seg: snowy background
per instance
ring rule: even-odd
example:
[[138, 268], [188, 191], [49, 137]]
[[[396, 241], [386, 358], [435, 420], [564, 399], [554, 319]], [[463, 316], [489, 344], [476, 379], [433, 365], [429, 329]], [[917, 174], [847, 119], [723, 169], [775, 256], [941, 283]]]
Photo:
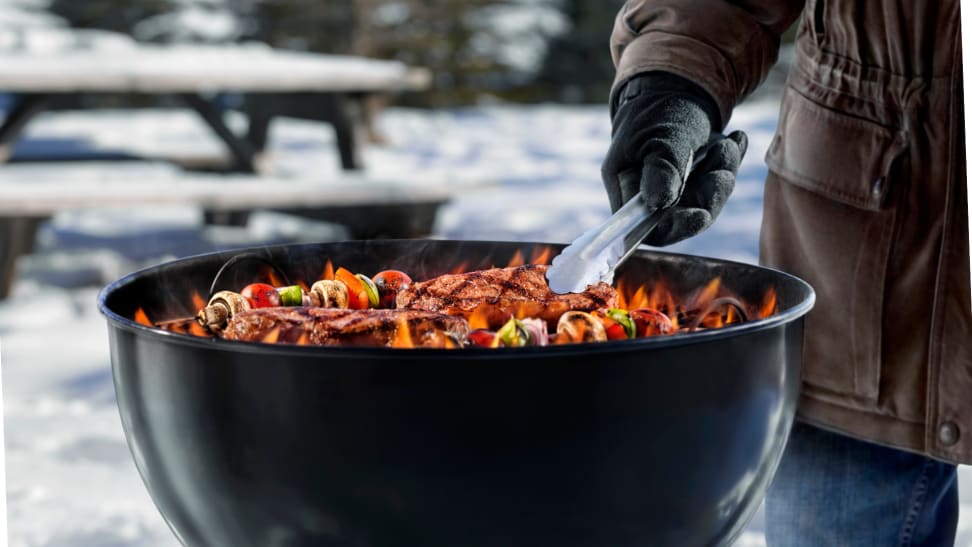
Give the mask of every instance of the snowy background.
[[[92, 209], [61, 212], [41, 227], [33, 253], [21, 259], [11, 297], [0, 303], [0, 327], [9, 545], [20, 547], [83, 547], [174, 546], [178, 544], [153, 505], [135, 469], [121, 429], [112, 386], [105, 319], [96, 310], [95, 299], [100, 287], [131, 271], [182, 256], [239, 246], [337, 239], [346, 234], [340, 226], [257, 212], [247, 227], [205, 227], [200, 209], [189, 207], [117, 209]], [[442, 176], [455, 181], [490, 181], [496, 186], [465, 192], [441, 209], [432, 236], [453, 239], [568, 241], [610, 214], [598, 170], [609, 140], [609, 123], [605, 106], [520, 105], [499, 104], [430, 110], [394, 108], [382, 112], [377, 122], [388, 143], [364, 148], [364, 162], [370, 175], [409, 173]], [[114, 153], [163, 157], [208, 157], [222, 155], [222, 146], [191, 111], [154, 109], [46, 113], [34, 121], [15, 149], [15, 158], [53, 151], [92, 155]], [[765, 167], [762, 159], [775, 125], [778, 105], [773, 86], [736, 110], [729, 128], [747, 131], [751, 146], [739, 173], [736, 189], [717, 223], [707, 232], [670, 250], [755, 263]], [[272, 125], [269, 162], [275, 174], [339, 173], [331, 127], [312, 122], [287, 119]], [[34, 47], [47, 47], [65, 34], [57, 22], [34, 10], [45, 0], [18, 0], [14, 10], [0, 1], [0, 48], [37, 41]], [[198, 4], [187, 0], [178, 26], [233, 34], [233, 23], [198, 12]], [[972, 474], [964, 466], [960, 471], [962, 510], [958, 545], [972, 545]], [[763, 545], [761, 512], [753, 520], [738, 545]], [[133, 182], [154, 177], [158, 166], [135, 164], [129, 172]], [[117, 166], [89, 162], [87, 176], [117, 176]], [[39, 176], [66, 176], [64, 165], [42, 164]], [[148, 35], [173, 25], [157, 19], [140, 27]], [[504, 14], [511, 28], [523, 23], [523, 13]], [[39, 32], [3, 32], [10, 26]], [[0, 167], [0, 181], [9, 170], [16, 167]]]
[[[188, 254], [228, 246], [297, 240], [271, 228], [280, 218], [258, 214], [252, 227], [216, 230], [203, 228], [200, 210], [190, 208], [74, 211], [58, 215], [42, 227], [35, 253], [22, 259], [12, 297], [0, 305], [10, 544], [17, 546], [164, 546], [177, 544], [149, 499], [131, 460], [120, 425], [111, 382], [105, 321], [96, 310], [95, 299], [99, 287], [134, 269]], [[442, 209], [433, 235], [444, 238], [567, 241], [609, 215], [599, 176], [599, 164], [609, 139], [608, 115], [603, 107], [499, 106], [433, 112], [391, 109], [379, 121], [391, 144], [366, 148], [365, 163], [376, 172], [414, 171], [446, 173], [453, 177], [498, 180], [499, 187], [466, 193]], [[730, 125], [748, 131], [751, 143], [733, 195], [717, 223], [707, 233], [671, 248], [682, 252], [755, 262], [761, 208], [762, 158], [774, 125], [777, 103], [770, 100], [740, 106]], [[189, 143], [200, 150], [218, 146], [205, 128], [183, 113], [144, 112], [136, 114], [107, 112], [90, 117], [84, 138], [109, 140], [120, 124], [129, 123], [157, 130], [131, 132], [142, 136], [129, 142], [132, 147], [146, 146], [153, 137], [161, 150], [170, 142]], [[272, 147], [274, 164], [285, 170], [298, 165], [317, 171], [338, 168], [329, 127], [289, 120], [274, 128]], [[82, 116], [50, 114], [32, 124], [28, 140], [68, 134]], [[972, 545], [972, 482], [965, 467], [961, 473], [963, 505], [960, 545]], [[762, 545], [762, 514], [758, 514], [739, 545]], [[334, 227], [288, 218], [319, 238]], [[59, 325], [53, 338], [51, 323]]]

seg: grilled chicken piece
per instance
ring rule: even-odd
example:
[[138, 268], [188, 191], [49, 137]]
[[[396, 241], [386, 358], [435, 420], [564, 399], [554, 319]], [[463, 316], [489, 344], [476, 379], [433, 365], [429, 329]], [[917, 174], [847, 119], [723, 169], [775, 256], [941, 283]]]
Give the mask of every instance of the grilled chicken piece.
[[314, 345], [424, 347], [447, 348], [460, 347], [469, 329], [467, 322], [460, 318], [419, 310], [360, 310], [310, 307], [276, 307], [247, 310], [234, 315], [220, 334], [224, 339], [232, 340], [301, 343]]
[[618, 306], [618, 295], [614, 288], [603, 282], [590, 286], [583, 293], [556, 294], [551, 291], [545, 277], [548, 266], [530, 264], [517, 267], [499, 268], [456, 274], [447, 274], [422, 282], [416, 282], [398, 293], [396, 304], [399, 309], [424, 310], [469, 318], [476, 314], [478, 327], [482, 319], [488, 324], [488, 328], [498, 328], [512, 316], [541, 318], [554, 326], [562, 314], [570, 310], [590, 311]]

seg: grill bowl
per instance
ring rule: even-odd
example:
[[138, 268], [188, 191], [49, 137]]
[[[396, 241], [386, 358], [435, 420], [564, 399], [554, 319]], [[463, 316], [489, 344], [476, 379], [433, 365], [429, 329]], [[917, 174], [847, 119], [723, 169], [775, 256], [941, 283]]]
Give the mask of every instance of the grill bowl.
[[[175, 261], [126, 276], [102, 290], [98, 305], [108, 321], [113, 376], [122, 424], [137, 467], [154, 502], [181, 543], [196, 546], [581, 546], [708, 545], [732, 542], [756, 510], [775, 471], [794, 417], [799, 387], [804, 316], [813, 305], [813, 289], [797, 278], [767, 268], [691, 256], [639, 251], [617, 274], [627, 282], [648, 283], [665, 278], [674, 291], [687, 293], [716, 277], [746, 301], [759, 302], [768, 286], [775, 287], [781, 312], [769, 318], [703, 332], [596, 344], [526, 348], [451, 350], [299, 347], [196, 338], [142, 326], [130, 319], [140, 307], [154, 320], [189, 315], [192, 290], [205, 295], [223, 263], [240, 252], [210, 254]], [[505, 264], [518, 252], [530, 258], [536, 243], [399, 240], [280, 246], [249, 250], [277, 264], [290, 279], [316, 280], [327, 261], [366, 273], [397, 267], [419, 280], [464, 265], [467, 270]], [[237, 288], [255, 280], [263, 263], [245, 260], [219, 277], [223, 288]]]

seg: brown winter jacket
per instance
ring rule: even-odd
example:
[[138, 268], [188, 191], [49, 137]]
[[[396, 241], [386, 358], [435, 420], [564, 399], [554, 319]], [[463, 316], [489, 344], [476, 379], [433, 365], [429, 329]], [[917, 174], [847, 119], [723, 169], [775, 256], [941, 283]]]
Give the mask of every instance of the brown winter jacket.
[[766, 182], [760, 247], [761, 263], [797, 274], [815, 287], [818, 303], [807, 318], [800, 418], [820, 426], [952, 462], [972, 463], [972, 315], [970, 311], [969, 246], [962, 96], [959, 1], [898, 2], [889, 0], [718, 0], [628, 0], [617, 18], [610, 43], [617, 70], [615, 88], [637, 73], [661, 69], [695, 81], [714, 97], [725, 121], [736, 104], [761, 83], [777, 56], [780, 36], [802, 12], [796, 44], [797, 56], [786, 84], [777, 131], [766, 156], [770, 172]]

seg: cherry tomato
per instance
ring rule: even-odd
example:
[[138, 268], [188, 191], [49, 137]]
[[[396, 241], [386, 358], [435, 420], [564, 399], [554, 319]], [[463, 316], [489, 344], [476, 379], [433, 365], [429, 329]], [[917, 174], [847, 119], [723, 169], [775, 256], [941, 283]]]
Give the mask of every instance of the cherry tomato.
[[378, 307], [389, 309], [396, 307], [396, 301], [397, 293], [412, 283], [412, 279], [406, 273], [396, 270], [385, 270], [375, 275], [372, 279], [378, 290], [379, 302]]
[[248, 300], [252, 308], [258, 308], [275, 307], [281, 305], [281, 297], [275, 287], [265, 283], [252, 283], [244, 288], [239, 294]]
[[674, 326], [671, 320], [668, 316], [657, 310], [652, 308], [641, 308], [628, 311], [635, 324], [638, 336], [649, 336], [663, 334], [671, 334], [674, 330]]
[[342, 267], [335, 272], [335, 279], [344, 283], [348, 290], [348, 309], [368, 309], [370, 306], [367, 290], [363, 282], [354, 274]]
[[477, 329], [469, 332], [467, 336], [467, 341], [470, 346], [479, 347], [491, 348], [496, 346], [498, 342], [498, 338], [497, 333], [486, 329]]

